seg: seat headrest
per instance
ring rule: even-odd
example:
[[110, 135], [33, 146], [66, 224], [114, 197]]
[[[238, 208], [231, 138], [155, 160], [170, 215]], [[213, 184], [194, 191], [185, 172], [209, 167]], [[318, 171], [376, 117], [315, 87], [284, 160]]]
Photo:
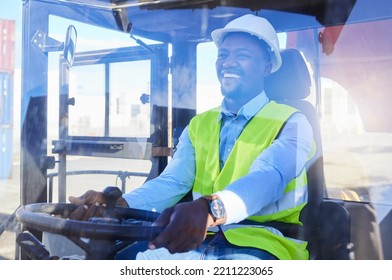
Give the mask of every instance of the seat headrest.
[[303, 99], [309, 96], [311, 83], [309, 71], [301, 54], [297, 49], [286, 49], [281, 52], [282, 64], [279, 70], [268, 76], [265, 80], [265, 91], [268, 97], [272, 100], [298, 100]]

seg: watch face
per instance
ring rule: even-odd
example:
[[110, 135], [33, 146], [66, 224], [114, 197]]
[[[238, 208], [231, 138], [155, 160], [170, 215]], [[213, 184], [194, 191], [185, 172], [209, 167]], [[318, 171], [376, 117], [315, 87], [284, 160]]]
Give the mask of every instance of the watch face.
[[217, 219], [219, 219], [224, 218], [225, 214], [225, 209], [223, 203], [218, 199], [213, 199], [210, 204], [211, 210], [212, 215]]

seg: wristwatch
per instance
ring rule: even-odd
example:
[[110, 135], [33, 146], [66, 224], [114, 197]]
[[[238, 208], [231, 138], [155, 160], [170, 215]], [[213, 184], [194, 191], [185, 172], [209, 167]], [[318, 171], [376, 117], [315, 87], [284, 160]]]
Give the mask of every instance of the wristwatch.
[[222, 219], [224, 218], [226, 213], [225, 208], [223, 203], [220, 199], [216, 198], [210, 201], [210, 212], [212, 215], [214, 219], [214, 222], [216, 222], [216, 220]]
[[225, 217], [226, 213], [226, 211], [223, 203], [216, 195], [213, 195], [209, 196], [204, 196], [200, 198], [208, 202], [209, 206], [209, 212], [211, 215], [213, 219], [214, 223], [212, 226], [214, 226], [218, 224], [221, 224]]

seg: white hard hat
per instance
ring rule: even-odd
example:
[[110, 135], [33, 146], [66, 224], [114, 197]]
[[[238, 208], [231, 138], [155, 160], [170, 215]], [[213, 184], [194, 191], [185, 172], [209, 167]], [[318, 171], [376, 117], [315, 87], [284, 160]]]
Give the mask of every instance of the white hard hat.
[[272, 68], [271, 72], [274, 72], [280, 68], [282, 62], [280, 54], [280, 50], [278, 38], [275, 30], [271, 24], [264, 18], [256, 16], [252, 14], [248, 14], [235, 19], [230, 22], [223, 28], [215, 30], [211, 33], [212, 38], [217, 46], [219, 48], [225, 35], [231, 32], [243, 32], [248, 33], [257, 37], [261, 40], [265, 42], [270, 48], [271, 56]]

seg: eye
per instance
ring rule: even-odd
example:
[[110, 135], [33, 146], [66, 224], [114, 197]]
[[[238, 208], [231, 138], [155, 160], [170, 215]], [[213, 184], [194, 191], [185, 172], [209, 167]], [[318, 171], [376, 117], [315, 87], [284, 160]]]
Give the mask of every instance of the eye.
[[237, 57], [240, 59], [247, 59], [252, 57], [250, 53], [248, 52], [242, 52], [238, 53]]
[[227, 53], [223, 52], [219, 52], [217, 58], [218, 59], [223, 59], [227, 58]]

